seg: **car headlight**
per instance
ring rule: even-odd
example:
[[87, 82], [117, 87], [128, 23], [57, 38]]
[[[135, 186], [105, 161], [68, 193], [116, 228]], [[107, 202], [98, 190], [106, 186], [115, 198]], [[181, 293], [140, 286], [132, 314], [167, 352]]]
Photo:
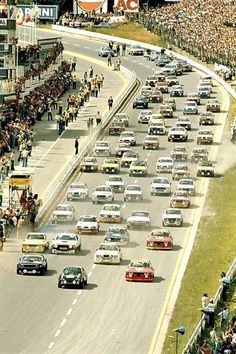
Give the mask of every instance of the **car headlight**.
[[69, 244], [69, 248], [72, 249], [73, 247], [73, 245]]
[[56, 244], [52, 244], [53, 249], [54, 248], [57, 248], [59, 246]]

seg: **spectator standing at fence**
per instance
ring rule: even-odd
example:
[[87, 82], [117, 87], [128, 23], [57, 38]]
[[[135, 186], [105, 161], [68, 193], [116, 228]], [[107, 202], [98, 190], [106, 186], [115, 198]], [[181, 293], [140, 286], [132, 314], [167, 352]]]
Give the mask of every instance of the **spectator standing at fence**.
[[212, 328], [214, 328], [215, 322], [215, 306], [214, 301], [215, 300], [211, 299], [207, 307], [207, 308], [209, 312], [209, 326]]
[[23, 148], [21, 156], [22, 160], [22, 167], [27, 167], [28, 165], [28, 151], [25, 146], [24, 149]]
[[227, 321], [229, 312], [226, 306], [224, 306], [222, 311], [217, 315], [220, 316], [221, 316], [221, 328], [222, 330]]
[[3, 200], [3, 188], [1, 183], [0, 185], [0, 208], [2, 206]]
[[63, 103], [61, 99], [60, 99], [58, 103], [59, 103], [59, 109], [58, 114], [61, 115], [63, 111]]
[[120, 54], [120, 47], [119, 42], [116, 46], [116, 51], [118, 57]]
[[72, 84], [73, 90], [76, 90], [77, 83], [77, 79], [76, 75], [74, 75], [72, 80]]
[[224, 272], [222, 272], [221, 275], [221, 279], [219, 281], [221, 282], [222, 288], [221, 297], [222, 301], [226, 302], [227, 300], [227, 293], [229, 286], [230, 280], [226, 277], [226, 273]]
[[126, 52], [126, 45], [127, 44], [123, 43], [122, 48], [122, 56], [125, 56]]
[[210, 301], [210, 299], [207, 293], [204, 293], [202, 297], [201, 296], [201, 300], [202, 308], [207, 307]]
[[11, 165], [11, 171], [14, 171], [15, 169], [15, 165], [14, 167], [15, 161], [15, 153], [13, 150], [10, 155]]
[[52, 110], [50, 106], [48, 108], [48, 121], [51, 121], [49, 120], [53, 121], [52, 112]]
[[76, 68], [77, 60], [75, 56], [72, 61], [71, 68], [72, 66], [72, 71], [76, 71]]
[[108, 66], [112, 66], [112, 56], [110, 52], [107, 57], [107, 64]]
[[108, 100], [108, 106], [109, 110], [111, 110], [113, 105], [113, 99], [111, 95]]
[[93, 67], [91, 66], [89, 70], [88, 69], [89, 77], [89, 78], [93, 78]]
[[75, 146], [74, 144], [75, 148], [75, 155], [79, 154], [78, 153], [79, 145], [79, 139], [77, 136], [75, 140]]

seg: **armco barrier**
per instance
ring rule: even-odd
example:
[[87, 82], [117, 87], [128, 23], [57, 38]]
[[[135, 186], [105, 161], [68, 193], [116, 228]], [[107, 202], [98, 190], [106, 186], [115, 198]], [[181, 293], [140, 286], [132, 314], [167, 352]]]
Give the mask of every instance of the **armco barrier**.
[[[76, 34], [82, 36], [97, 40], [106, 41], [106, 42], [113, 41], [120, 43], [124, 43], [129, 46], [134, 45], [138, 45], [145, 49], [149, 49], [154, 51], [158, 51], [160, 52], [162, 48], [157, 46], [145, 43], [138, 41], [131, 40], [119, 37], [110, 36], [110, 35], [101, 34], [94, 32], [87, 31], [69, 27], [56, 25], [52, 25], [52, 29], [57, 31]], [[183, 56], [183, 55], [167, 50], [166, 51], [167, 54], [173, 53], [176, 58], [187, 60], [186, 61], [196, 68], [215, 79], [219, 84], [223, 86], [234, 99], [236, 99], [236, 93], [232, 87], [224, 81], [224, 80], [211, 70], [189, 58]]]
[[[65, 27], [57, 25], [53, 25], [52, 29], [57, 31], [76, 34], [77, 35], [82, 36], [104, 42], [114, 41], [120, 43], [124, 43], [128, 46], [137, 45], [141, 46], [142, 48], [149, 49], [154, 51], [158, 51], [160, 52], [162, 48], [157, 46], [137, 41], [126, 39], [120, 37], [116, 37], [78, 29]], [[231, 86], [224, 81], [224, 80], [211, 70], [201, 64], [198, 63], [193, 60], [175, 52], [169, 50], [165, 50], [167, 54], [173, 54], [174, 57], [185, 60], [195, 68], [199, 70], [205, 74], [210, 76], [222, 86], [223, 86], [228, 93], [236, 100], [236, 93]], [[190, 339], [184, 353], [197, 340], [201, 323], [200, 321]], [[220, 288], [219, 288], [214, 299], [218, 299], [220, 295]]]
[[[191, 354], [191, 350], [193, 349], [194, 344], [196, 344], [199, 337], [201, 337], [201, 331], [204, 329], [203, 324], [205, 322], [204, 319], [204, 314], [196, 327], [189, 340], [187, 344], [184, 349], [183, 353], [181, 354]], [[236, 274], [236, 258], [231, 265], [226, 275], [226, 277], [230, 279], [231, 280], [235, 278]], [[214, 297], [214, 301], [215, 307], [216, 307], [220, 300], [222, 287], [220, 285]]]
[[125, 91], [119, 98], [113, 107], [106, 115], [102, 121], [101, 125], [100, 125], [94, 129], [91, 136], [90, 136], [78, 155], [74, 157], [69, 166], [67, 166], [62, 176], [54, 186], [49, 190], [48, 197], [44, 203], [43, 207], [40, 209], [35, 222], [39, 223], [42, 218], [45, 214], [49, 206], [52, 202], [56, 195], [60, 192], [61, 188], [66, 181], [76, 168], [78, 164], [87, 153], [91, 151], [92, 146], [94, 146], [95, 142], [103, 130], [122, 104], [132, 92], [136, 85], [137, 79], [136, 74], [121, 66], [121, 70], [129, 79], [130, 84]]

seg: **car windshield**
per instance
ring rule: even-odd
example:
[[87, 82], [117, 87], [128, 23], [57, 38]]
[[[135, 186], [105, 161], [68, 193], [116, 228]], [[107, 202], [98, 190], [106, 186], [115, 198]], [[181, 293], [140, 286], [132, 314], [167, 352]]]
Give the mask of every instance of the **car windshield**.
[[106, 164], [119, 164], [119, 161], [117, 160], [109, 159], [105, 159], [104, 162]]
[[31, 233], [33, 234], [28, 234], [27, 237], [27, 239], [32, 240], [43, 240], [45, 239], [45, 235], [43, 234], [35, 234]]
[[82, 189], [86, 188], [86, 185], [84, 184], [72, 184], [71, 183], [70, 188], [75, 189]]
[[174, 162], [170, 159], [166, 158], [160, 158], [158, 161], [158, 163], [172, 163]]
[[120, 227], [122, 228], [120, 228], [112, 227], [108, 229], [107, 234], [127, 234], [127, 229], [125, 228]]
[[144, 161], [135, 161], [133, 164], [133, 166], [146, 166], [146, 162]]
[[176, 191], [173, 195], [173, 197], [187, 197], [188, 196], [187, 192], [183, 191]]
[[159, 236], [157, 237], [169, 236], [170, 234], [168, 230], [154, 230], [151, 232], [151, 236]]
[[172, 151], [177, 152], [186, 152], [186, 148], [178, 147], [176, 147], [172, 149], [174, 150]]
[[176, 165], [174, 168], [174, 169], [179, 170], [186, 170], [184, 171], [188, 170], [188, 169], [187, 165]]
[[118, 177], [114, 176], [115, 177], [111, 176], [108, 178], [109, 181], [114, 182], [122, 182], [122, 178], [117, 176]]
[[68, 241], [72, 240], [76, 240], [76, 236], [74, 235], [68, 234], [64, 234], [62, 235], [58, 235], [56, 236], [56, 240], [68, 240]]
[[108, 211], [120, 211], [120, 206], [118, 205], [105, 205], [103, 208], [103, 210]]
[[126, 190], [140, 191], [141, 189], [141, 187], [137, 185], [129, 185], [131, 186], [127, 186]]
[[33, 256], [29, 255], [31, 256], [23, 256], [21, 259], [22, 262], [40, 262], [42, 261], [42, 257], [40, 256], [35, 256], [31, 255]]
[[131, 215], [133, 217], [144, 217], [149, 218], [149, 213], [147, 212], [132, 212]]
[[81, 268], [77, 267], [66, 267], [63, 272], [66, 276], [67, 275], [73, 274], [77, 275], [81, 273]]
[[161, 178], [157, 178], [159, 179], [156, 179], [152, 182], [154, 183], [169, 184], [169, 181], [167, 179]]
[[86, 163], [95, 163], [98, 161], [94, 158], [85, 158], [83, 161]]
[[72, 207], [70, 206], [66, 206], [60, 205], [62, 206], [56, 206], [58, 207], [54, 210], [57, 211], [72, 211]]
[[104, 142], [96, 142], [96, 147], [108, 147], [108, 142], [102, 141]]
[[111, 188], [108, 186], [100, 186], [102, 187], [98, 187], [97, 186], [96, 191], [108, 192], [111, 192]]
[[199, 131], [198, 134], [201, 135], [212, 135], [212, 133], [213, 132], [209, 131], [205, 130], [207, 131]]
[[100, 245], [98, 249], [100, 250], [109, 251], [118, 251], [118, 249], [116, 245], [105, 244], [101, 244], [103, 245]]
[[122, 132], [122, 136], [127, 137], [133, 137], [134, 135], [134, 133], [132, 132]]
[[194, 106], [195, 107], [196, 106], [195, 102], [188, 102], [184, 104], [187, 106]]
[[144, 140], [157, 141], [158, 141], [158, 138], [154, 136], [148, 136], [144, 138], [146, 139]]
[[193, 181], [189, 180], [180, 180], [179, 183], [181, 185], [193, 185]]
[[148, 262], [143, 262], [139, 261], [141, 262], [131, 262], [129, 266], [129, 267], [140, 268], [150, 268], [150, 263]]
[[79, 220], [79, 221], [86, 222], [96, 222], [96, 217], [94, 216], [81, 216]]
[[138, 159], [138, 153], [134, 152], [127, 152], [122, 156], [127, 157], [137, 157]]
[[167, 209], [166, 212], [166, 214], [171, 215], [176, 214], [174, 215], [178, 214], [181, 214], [181, 211], [177, 209]]

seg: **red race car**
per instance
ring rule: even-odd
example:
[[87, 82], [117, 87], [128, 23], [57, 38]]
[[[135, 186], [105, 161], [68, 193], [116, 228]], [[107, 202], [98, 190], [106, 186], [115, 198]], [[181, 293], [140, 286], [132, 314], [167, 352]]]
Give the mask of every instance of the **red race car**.
[[128, 281], [135, 281], [152, 282], [154, 279], [154, 269], [150, 261], [151, 260], [133, 260], [129, 265], [125, 273], [125, 280]]
[[159, 228], [152, 230], [149, 236], [147, 237], [146, 246], [147, 249], [161, 250], [163, 249], [168, 250], [172, 250], [173, 246], [173, 239], [168, 229], [164, 228]]

